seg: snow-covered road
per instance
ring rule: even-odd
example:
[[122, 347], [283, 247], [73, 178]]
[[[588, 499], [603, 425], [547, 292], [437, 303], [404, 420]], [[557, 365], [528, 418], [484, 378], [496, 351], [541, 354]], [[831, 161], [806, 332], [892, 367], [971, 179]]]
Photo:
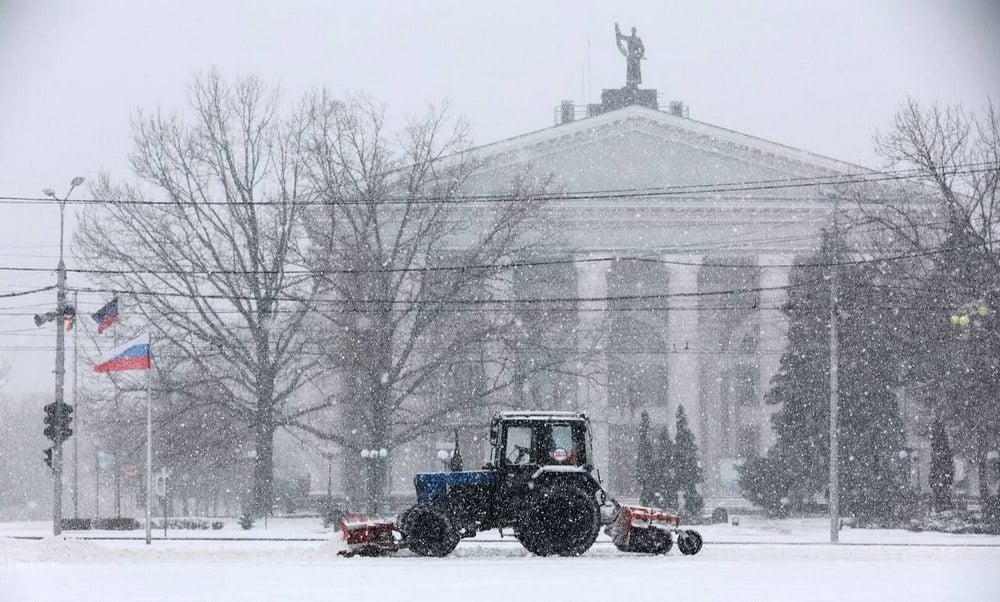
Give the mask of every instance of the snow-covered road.
[[[463, 542], [450, 558], [431, 559], [402, 555], [391, 558], [339, 558], [337, 541], [157, 541], [147, 548], [142, 541], [86, 541], [47, 537], [41, 540], [3, 539], [12, 530], [0, 528], [0, 601], [117, 600], [251, 601], [284, 600], [307, 602], [315, 600], [443, 602], [448, 601], [599, 601], [814, 600], [936, 601], [940, 600], [1000, 600], [1000, 538], [883, 531], [845, 531], [843, 540], [863, 540], [836, 546], [821, 543], [822, 523], [768, 522], [736, 528], [726, 525], [703, 528], [707, 543], [699, 556], [625, 556], [603, 539], [581, 558], [539, 558], [530, 556], [513, 540]], [[308, 534], [279, 526], [270, 536]], [[771, 541], [766, 546], [746, 542]]]

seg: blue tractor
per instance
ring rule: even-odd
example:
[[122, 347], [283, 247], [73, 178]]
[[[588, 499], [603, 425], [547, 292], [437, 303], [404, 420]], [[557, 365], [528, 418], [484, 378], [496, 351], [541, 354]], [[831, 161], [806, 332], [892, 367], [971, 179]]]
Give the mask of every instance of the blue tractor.
[[[418, 503], [401, 514], [397, 522], [353, 516], [341, 523], [348, 546], [345, 555], [390, 553], [402, 546], [421, 556], [446, 556], [453, 551], [461, 539], [475, 536], [478, 531], [511, 529], [525, 549], [539, 556], [584, 554], [594, 543], [602, 523], [602, 508], [607, 499], [594, 470], [588, 418], [580, 412], [502, 412], [494, 417], [490, 426], [491, 460], [482, 470], [465, 471], [454, 465], [451, 472], [420, 473], [414, 479]], [[618, 549], [628, 552], [667, 553], [675, 541], [683, 554], [696, 554], [701, 549], [701, 537], [694, 531], [677, 529], [681, 517], [656, 509], [616, 504], [607, 531]]]
[[403, 513], [397, 523], [404, 545], [420, 556], [445, 556], [452, 552], [461, 539], [474, 536], [480, 530], [511, 529], [525, 548], [537, 555], [579, 555], [588, 550], [595, 541], [601, 525], [601, 504], [605, 498], [600, 484], [594, 475], [588, 420], [584, 414], [571, 412], [503, 412], [493, 418], [490, 429], [491, 459], [482, 470], [417, 474], [414, 480], [418, 503]]

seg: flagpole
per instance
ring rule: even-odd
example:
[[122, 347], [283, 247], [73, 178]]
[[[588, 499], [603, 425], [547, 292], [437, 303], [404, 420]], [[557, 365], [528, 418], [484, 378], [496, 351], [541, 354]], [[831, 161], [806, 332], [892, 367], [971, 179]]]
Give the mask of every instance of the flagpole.
[[[100, 468], [99, 457], [100, 449], [99, 443], [95, 438], [94, 445], [95, 458], [94, 481], [94, 497], [95, 501], [94, 506], [94, 525], [100, 518]], [[113, 386], [114, 404], [114, 413], [117, 417], [119, 411], [118, 409], [119, 385], [112, 377], [111, 382]], [[117, 328], [112, 334], [112, 344], [113, 348], [117, 348], [119, 344], [119, 338]]]
[[[115, 385], [113, 394], [114, 406], [114, 415], [118, 416], [120, 411], [119, 406], [120, 387], [116, 383], [112, 383]], [[119, 343], [118, 329], [115, 329], [113, 335], [113, 344], [116, 349]], [[120, 508], [120, 496], [115, 499], [117, 516], [120, 519], [120, 512], [117, 512]], [[116, 444], [114, 450], [116, 457], [120, 455], [120, 444]], [[95, 507], [99, 507], [99, 493], [95, 494]], [[97, 483], [97, 491], [99, 492], [99, 479], [96, 479]], [[116, 493], [116, 497], [120, 494]]]
[[[151, 419], [151, 380], [152, 365], [147, 370], [147, 409], [146, 432], [146, 497], [145, 501], [146, 505], [145, 509], [146, 527], [146, 544], [150, 546], [151, 540], [151, 507], [152, 485], [152, 453], [151, 438], [152, 434]], [[151, 357], [152, 341], [150, 336], [150, 355]]]

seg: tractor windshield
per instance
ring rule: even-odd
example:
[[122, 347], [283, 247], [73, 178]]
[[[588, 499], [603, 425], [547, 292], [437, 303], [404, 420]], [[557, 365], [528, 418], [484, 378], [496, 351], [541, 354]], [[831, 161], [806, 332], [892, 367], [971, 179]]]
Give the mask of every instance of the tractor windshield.
[[523, 465], [527, 464], [540, 465], [560, 464], [565, 465], [583, 465], [586, 461], [585, 428], [583, 424], [566, 423], [560, 424], [540, 422], [533, 423], [507, 424], [503, 449], [505, 463], [509, 465]]
[[505, 457], [508, 464], [526, 464], [531, 463], [532, 435], [532, 426], [515, 426], [511, 425], [507, 430], [505, 452]]

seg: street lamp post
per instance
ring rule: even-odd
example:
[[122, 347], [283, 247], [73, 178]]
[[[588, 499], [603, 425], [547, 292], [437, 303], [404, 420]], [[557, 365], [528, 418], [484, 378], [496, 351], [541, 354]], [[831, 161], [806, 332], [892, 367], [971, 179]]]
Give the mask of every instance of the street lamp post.
[[442, 461], [444, 470], [454, 472], [463, 471], [463, 459], [460, 451], [458, 429], [454, 430], [454, 444], [451, 450], [448, 449], [448, 444], [444, 442], [438, 442], [437, 445], [438, 450], [437, 455], [438, 459]]
[[448, 471], [452, 456], [452, 451], [445, 449], [438, 449], [437, 454], [437, 458], [441, 461], [443, 466], [443, 470]]
[[333, 449], [328, 449], [321, 452], [327, 463], [327, 485], [326, 500], [324, 512], [325, 515], [329, 515], [333, 508], [332, 487], [332, 465], [336, 453]]
[[[55, 403], [59, 414], [63, 414], [64, 400], [65, 353], [65, 337], [64, 333], [66, 306], [66, 272], [64, 260], [64, 226], [65, 204], [74, 189], [84, 183], [84, 178], [78, 176], [71, 180], [70, 189], [62, 199], [58, 198], [52, 189], [46, 188], [43, 193], [59, 202], [60, 215], [59, 238], [59, 259], [57, 267], [56, 347], [55, 374]], [[62, 505], [62, 441], [56, 440], [53, 447], [52, 462], [54, 475], [53, 516], [53, 535], [61, 535]], [[64, 416], [59, 415], [60, 423], [65, 423]]]
[[830, 543], [839, 543], [840, 518], [839, 499], [839, 441], [838, 437], [839, 421], [839, 356], [838, 305], [839, 253], [841, 244], [838, 219], [838, 208], [835, 203], [833, 210], [833, 260], [830, 265], [829, 312], [829, 430], [829, 497]]

